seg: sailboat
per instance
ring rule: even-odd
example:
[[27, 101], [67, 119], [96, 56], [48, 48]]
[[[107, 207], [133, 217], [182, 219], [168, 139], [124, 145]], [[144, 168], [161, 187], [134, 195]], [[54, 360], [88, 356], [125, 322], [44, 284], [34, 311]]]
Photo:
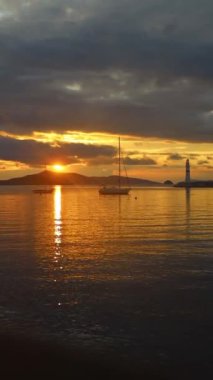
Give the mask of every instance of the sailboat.
[[121, 149], [120, 142], [120, 138], [119, 136], [118, 143], [118, 185], [116, 186], [104, 186], [99, 189], [99, 194], [104, 195], [128, 195], [130, 190], [131, 190], [130, 187], [125, 187], [121, 186]]
[[53, 192], [53, 188], [47, 189], [41, 188], [43, 189], [33, 189], [32, 191], [37, 194], [41, 194], [39, 195], [44, 194], [51, 194]]

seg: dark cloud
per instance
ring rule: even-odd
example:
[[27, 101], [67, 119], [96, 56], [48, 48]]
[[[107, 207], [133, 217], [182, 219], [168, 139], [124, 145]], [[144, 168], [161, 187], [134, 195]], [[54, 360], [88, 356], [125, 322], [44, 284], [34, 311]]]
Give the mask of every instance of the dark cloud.
[[[156, 161], [151, 158], [147, 156], [145, 156], [141, 158], [133, 158], [129, 156], [125, 156], [127, 157], [123, 157], [122, 161], [124, 165], [141, 166], [152, 165], [156, 165], [157, 163]], [[93, 158], [89, 160], [88, 159], [88, 164], [91, 165], [107, 165], [118, 164], [118, 159], [115, 157], [107, 157], [102, 156], [102, 157]]]
[[185, 157], [177, 153], [172, 153], [174, 154], [170, 154], [168, 158], [170, 160], [178, 161], [179, 160], [183, 160]]
[[98, 156], [100, 157], [91, 158], [87, 160], [87, 162], [89, 166], [93, 166], [93, 165], [95, 166], [112, 165], [116, 163], [117, 161], [115, 157], [110, 157], [102, 156]]
[[201, 156], [202, 154], [195, 153], [191, 153], [187, 155], [191, 160], [193, 160], [199, 158], [200, 154]]
[[57, 161], [64, 164], [69, 164], [81, 162], [80, 160], [82, 159], [87, 161], [98, 156], [103, 156], [110, 157], [115, 154], [115, 150], [113, 147], [105, 145], [101, 146], [90, 145], [80, 144], [64, 144], [59, 147], [53, 147], [47, 144], [38, 142], [31, 140], [18, 140], [10, 138], [0, 137], [0, 159], [3, 160], [13, 161], [17, 161], [31, 165], [37, 166], [51, 164]]
[[209, 163], [209, 161], [205, 160], [200, 160], [199, 162], [198, 160], [198, 165], [208, 165]]
[[132, 158], [127, 156], [127, 157], [124, 158], [124, 164], [129, 165], [156, 165], [157, 163], [156, 161], [151, 158], [147, 157], [146, 156], [138, 159], [139, 158]]
[[213, 116], [212, 112], [213, 92], [212, 88], [213, 72], [213, 30], [212, 26], [213, 4], [208, 0], [188, 0], [181, 2], [162, 0], [122, 0], [104, 2], [96, 0], [62, 0], [24, 1], [0, 1], [0, 46], [1, 50], [0, 69], [0, 119], [1, 129], [23, 133], [35, 130], [53, 130], [61, 132], [67, 129], [72, 130], [97, 131], [190, 141], [213, 142], [212, 123]]

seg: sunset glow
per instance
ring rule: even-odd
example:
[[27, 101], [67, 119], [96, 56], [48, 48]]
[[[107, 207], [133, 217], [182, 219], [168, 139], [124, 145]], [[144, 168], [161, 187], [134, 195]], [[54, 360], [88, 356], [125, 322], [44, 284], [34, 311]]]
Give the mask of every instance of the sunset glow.
[[[72, 7], [67, 7], [67, 0], [43, 1], [0, 1], [3, 5], [0, 14], [3, 41], [2, 60], [1, 94], [0, 157], [0, 180], [42, 172], [46, 169], [57, 173], [72, 172], [88, 176], [103, 176], [115, 174], [118, 137], [121, 138], [122, 155], [129, 175], [161, 182], [166, 180], [179, 181], [183, 179], [186, 159], [190, 159], [193, 178], [211, 180], [213, 176], [213, 130], [212, 83], [211, 23], [206, 22], [210, 13], [210, 4], [200, 10], [190, 6], [190, 18], [193, 13], [190, 26], [184, 1], [179, 7], [171, 2], [153, 0], [150, 5], [148, 0], [140, 2], [134, 0], [135, 6], [126, 7], [118, 14], [115, 29], [113, 15], [115, 10], [113, 2], [102, 8], [101, 2], [88, 0], [82, 8], [80, 1], [72, 2]], [[45, 33], [41, 27], [38, 14], [42, 16], [45, 25]], [[89, 21], [94, 34], [87, 35]], [[106, 30], [111, 30], [109, 40], [105, 34]], [[26, 30], [29, 31], [26, 50]], [[17, 33], [17, 19], [21, 26]], [[131, 35], [132, 45], [126, 37]], [[82, 50], [86, 54], [82, 60]]]
[[52, 166], [52, 170], [56, 172], [62, 172], [66, 169], [65, 168], [63, 165], [59, 164], [55, 164]]

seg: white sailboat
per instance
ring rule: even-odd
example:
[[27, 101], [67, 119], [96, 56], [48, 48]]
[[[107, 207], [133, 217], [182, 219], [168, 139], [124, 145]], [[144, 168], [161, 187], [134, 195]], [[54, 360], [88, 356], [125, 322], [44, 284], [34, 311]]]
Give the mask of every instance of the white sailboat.
[[116, 186], [104, 186], [99, 189], [99, 194], [104, 195], [128, 195], [131, 189], [130, 187], [125, 187], [121, 186], [121, 153], [120, 142], [120, 138], [119, 136], [118, 147], [118, 185]]

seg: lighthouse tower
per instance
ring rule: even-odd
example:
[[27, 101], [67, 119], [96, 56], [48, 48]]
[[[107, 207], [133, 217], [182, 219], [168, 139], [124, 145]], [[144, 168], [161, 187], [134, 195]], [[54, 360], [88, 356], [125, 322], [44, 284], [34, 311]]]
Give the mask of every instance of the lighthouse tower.
[[186, 170], [185, 181], [186, 187], [190, 187], [190, 163], [188, 158], [186, 161]]

